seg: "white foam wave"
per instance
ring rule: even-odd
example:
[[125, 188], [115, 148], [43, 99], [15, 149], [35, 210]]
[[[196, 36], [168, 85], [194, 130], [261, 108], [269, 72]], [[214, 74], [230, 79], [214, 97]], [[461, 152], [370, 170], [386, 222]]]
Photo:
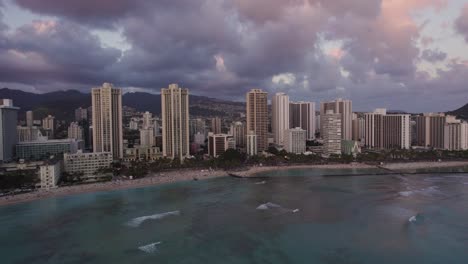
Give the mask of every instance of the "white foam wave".
[[273, 208], [281, 208], [281, 206], [280, 205], [269, 202], [267, 202], [267, 203], [259, 205], [257, 208], [257, 210], [267, 210]]
[[411, 222], [416, 222], [417, 221], [417, 217], [415, 216], [411, 216], [408, 221]]
[[161, 242], [155, 242], [150, 244], [138, 247], [138, 249], [146, 253], [148, 253], [150, 254], [158, 252], [158, 248], [156, 246], [161, 244]]
[[417, 190], [403, 191], [402, 191], [398, 193], [402, 196], [408, 197], [414, 194], [419, 194], [427, 196], [438, 195], [444, 194], [438, 189], [440, 187], [436, 186], [430, 186], [430, 187]]
[[261, 185], [266, 184], [266, 181], [262, 181], [261, 182], [257, 182], [254, 184], [258, 185]]
[[143, 216], [135, 218], [131, 220], [127, 223], [128, 226], [133, 227], [137, 227], [141, 225], [144, 222], [148, 220], [157, 220], [162, 219], [169, 216], [175, 216], [180, 215], [180, 211], [176, 210], [178, 211], [174, 211], [157, 214], [147, 216]]

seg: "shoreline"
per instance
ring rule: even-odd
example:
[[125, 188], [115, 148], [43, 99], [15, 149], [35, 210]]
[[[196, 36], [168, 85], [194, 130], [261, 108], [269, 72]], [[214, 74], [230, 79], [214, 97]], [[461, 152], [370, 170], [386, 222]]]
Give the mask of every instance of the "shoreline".
[[233, 172], [229, 171], [219, 170], [184, 169], [150, 174], [144, 178], [131, 180], [124, 180], [69, 186], [61, 187], [48, 190], [39, 190], [31, 192], [0, 197], [0, 206], [4, 206], [56, 197], [60, 197], [88, 193], [139, 188], [186, 181], [201, 180], [232, 176], [242, 178], [254, 178], [261, 173], [267, 173], [271, 171], [298, 169], [373, 169], [400, 170], [425, 169], [444, 168], [468, 166], [468, 161], [449, 161], [445, 162], [419, 162], [397, 163], [390, 163], [381, 165], [371, 165], [364, 163], [336, 164], [312, 165], [269, 166], [258, 166], [250, 167], [246, 170]]

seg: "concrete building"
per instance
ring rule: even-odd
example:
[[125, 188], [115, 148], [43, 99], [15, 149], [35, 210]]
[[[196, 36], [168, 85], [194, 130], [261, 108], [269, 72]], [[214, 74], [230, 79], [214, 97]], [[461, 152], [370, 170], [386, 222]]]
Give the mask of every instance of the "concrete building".
[[12, 100], [8, 99], [0, 99], [0, 162], [9, 162], [13, 160], [14, 156], [14, 152], [17, 141], [17, 132], [18, 112], [19, 108], [14, 106]]
[[121, 159], [123, 156], [123, 140], [122, 107], [122, 93], [121, 89], [115, 88], [109, 83], [104, 83], [101, 87], [93, 88], [92, 91], [93, 137], [93, 151], [98, 153], [107, 152], [111, 152], [115, 160]]
[[75, 110], [75, 122], [80, 122], [84, 120], [88, 121], [88, 110], [89, 109], [80, 107], [76, 109]]
[[246, 144], [246, 130], [245, 123], [241, 122], [234, 122], [231, 124], [230, 133], [233, 137], [236, 143], [237, 147], [242, 148], [244, 148]]
[[185, 88], [180, 87], [176, 84], [172, 84], [167, 88], [163, 88], [161, 92], [162, 118], [163, 156], [173, 159], [178, 158], [181, 162], [190, 155], [189, 138], [189, 90]]
[[30, 127], [26, 126], [17, 126], [17, 136], [18, 142], [30, 141], [34, 141], [39, 139], [39, 138], [43, 137], [42, 133], [39, 127], [34, 126]]
[[[231, 147], [235, 147], [235, 142], [232, 136], [227, 134], [219, 134], [209, 133], [208, 138], [208, 154], [213, 157], [217, 157], [221, 155], [227, 150]], [[232, 146], [232, 142], [234, 142], [234, 146]]]
[[64, 154], [64, 170], [68, 173], [72, 174], [77, 173], [83, 173], [84, 178], [97, 178], [103, 176], [109, 176], [105, 175], [97, 174], [97, 170], [110, 168], [113, 161], [113, 154], [110, 152], [102, 152], [84, 153], [80, 151], [74, 154], [68, 153]]
[[26, 114], [26, 126], [29, 127], [33, 127], [34, 123], [34, 116], [33, 111], [27, 111]]
[[385, 111], [380, 110], [373, 113], [365, 113], [365, 144], [368, 148], [387, 149], [409, 149], [411, 145], [410, 124], [410, 115], [402, 114], [397, 114], [387, 115]]
[[365, 129], [365, 119], [361, 117], [360, 117], [355, 113], [353, 113], [352, 126], [352, 139], [353, 141], [357, 141], [359, 142], [364, 141]]
[[68, 128], [68, 137], [69, 139], [84, 140], [84, 132], [82, 127], [76, 122], [71, 122]]
[[439, 149], [443, 149], [444, 145], [445, 135], [444, 137], [445, 130], [445, 126], [447, 122], [447, 118], [444, 113], [436, 114], [432, 113], [428, 113], [421, 116], [416, 116], [415, 119], [416, 124], [415, 125], [415, 145], [418, 146], [434, 148]]
[[451, 151], [457, 151], [468, 150], [468, 123], [463, 123], [460, 121], [456, 122], [445, 123], [444, 134], [444, 148]]
[[253, 89], [246, 94], [246, 101], [247, 131], [252, 131], [256, 136], [257, 147], [256, 148], [257, 151], [261, 152], [268, 149], [268, 93], [260, 89]]
[[124, 161], [128, 162], [137, 160], [152, 161], [162, 158], [162, 154], [159, 147], [155, 147], [153, 146], [149, 147], [145, 146], [135, 146], [132, 148], [125, 148], [124, 155]]
[[47, 130], [50, 130], [52, 133], [53, 136], [55, 129], [55, 117], [50, 115], [46, 116], [48, 117], [43, 118], [42, 123], [42, 127]]
[[36, 160], [47, 159], [51, 157], [49, 156], [54, 156], [66, 153], [76, 153], [79, 149], [83, 149], [84, 142], [81, 140], [68, 139], [52, 140], [42, 138], [36, 141], [20, 142], [16, 145], [16, 154], [18, 158], [28, 160]]
[[289, 120], [290, 116], [289, 115], [289, 96], [283, 93], [276, 93], [273, 97], [271, 102], [272, 104], [272, 130], [274, 138], [274, 143], [280, 145], [284, 145], [286, 129], [287, 131], [290, 127]]
[[217, 117], [215, 117], [211, 119], [211, 132], [215, 134], [221, 134], [222, 132], [222, 122], [221, 118]]
[[284, 148], [287, 152], [297, 154], [301, 154], [305, 152], [306, 152], [306, 140], [307, 132], [298, 126], [297, 128], [294, 128], [286, 130], [285, 137], [285, 141]]
[[258, 144], [257, 139], [257, 135], [252, 131], [251, 131], [247, 134], [246, 139], [246, 152], [248, 156], [254, 156], [258, 154], [258, 150], [257, 148]]
[[[340, 113], [341, 117], [342, 124], [341, 125], [342, 132], [341, 133], [343, 140], [352, 140], [352, 113], [353, 115], [352, 108], [352, 101], [348, 100], [338, 99], [331, 102], [322, 102], [320, 112], [322, 116], [325, 113], [329, 110], [331, 110], [335, 113]], [[323, 126], [321, 131], [323, 133]]]
[[290, 117], [289, 119], [290, 123], [289, 127], [294, 128], [299, 127], [306, 131], [306, 140], [314, 140], [315, 138], [316, 127], [315, 104], [314, 102], [290, 102], [290, 108], [289, 113]]
[[335, 110], [327, 110], [325, 113], [321, 114], [321, 118], [323, 145], [323, 153], [325, 156], [329, 156], [333, 154], [336, 155], [340, 155], [341, 153], [342, 127], [341, 129], [342, 122], [341, 118], [342, 114], [333, 112]]
[[52, 161], [48, 162], [44, 163], [46, 164], [40, 166], [39, 171], [40, 181], [40, 185], [42, 189], [48, 189], [55, 188], [59, 187], [57, 185], [60, 179], [62, 172], [62, 162], [60, 161]]
[[142, 127], [144, 129], [152, 128], [153, 126], [154, 121], [153, 118], [152, 113], [151, 113], [147, 111], [144, 113], [143, 114], [142, 118], [143, 122]]
[[146, 127], [148, 128], [144, 128], [140, 129], [140, 145], [146, 147], [151, 147], [155, 146], [155, 140], [154, 129], [151, 127]]
[[205, 135], [206, 135], [206, 124], [205, 120], [200, 118], [195, 118], [197, 119], [191, 119], [190, 118], [189, 123], [190, 141], [193, 142], [195, 141], [195, 135], [199, 133]]

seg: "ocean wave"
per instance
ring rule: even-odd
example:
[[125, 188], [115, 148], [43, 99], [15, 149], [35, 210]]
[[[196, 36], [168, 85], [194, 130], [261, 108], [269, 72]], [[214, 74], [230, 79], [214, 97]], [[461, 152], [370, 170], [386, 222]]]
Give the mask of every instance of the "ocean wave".
[[161, 244], [161, 242], [155, 242], [150, 244], [138, 247], [138, 249], [146, 253], [148, 253], [150, 254], [158, 252], [158, 248], [156, 246]]
[[439, 190], [439, 187], [437, 186], [430, 186], [430, 187], [417, 190], [402, 191], [398, 193], [402, 196], [408, 197], [414, 194], [419, 194], [427, 196], [438, 195], [444, 194]]
[[280, 205], [269, 202], [267, 202], [267, 203], [259, 205], [256, 209], [259, 210], [279, 209], [280, 210], [283, 212], [287, 212], [296, 213], [300, 211], [300, 210], [296, 208], [297, 209], [292, 209], [284, 208]]
[[262, 181], [261, 182], [257, 182], [254, 184], [258, 185], [261, 185], [266, 184], [266, 181]]
[[176, 210], [178, 211], [174, 211], [157, 214], [147, 216], [143, 216], [135, 218], [126, 223], [128, 224], [127, 225], [131, 227], [137, 227], [141, 225], [144, 222], [148, 220], [157, 220], [162, 219], [169, 216], [175, 216], [180, 215], [180, 211]]

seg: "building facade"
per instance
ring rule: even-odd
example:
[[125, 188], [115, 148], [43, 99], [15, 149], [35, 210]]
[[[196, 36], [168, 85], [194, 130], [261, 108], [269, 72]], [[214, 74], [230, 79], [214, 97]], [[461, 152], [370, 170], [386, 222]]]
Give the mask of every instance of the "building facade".
[[57, 185], [60, 179], [62, 172], [62, 162], [60, 161], [55, 161], [53, 162], [48, 162], [45, 164], [40, 166], [39, 170], [40, 184], [42, 189], [48, 189], [55, 188], [59, 187]]
[[78, 173], [83, 173], [83, 177], [88, 178], [98, 178], [102, 176], [109, 176], [97, 174], [100, 169], [106, 169], [110, 168], [113, 161], [113, 154], [110, 152], [105, 152], [97, 153], [99, 152], [88, 153], [84, 153], [80, 151], [80, 152], [72, 154], [68, 153], [64, 154], [64, 171], [71, 174]]
[[236, 146], [239, 148], [244, 148], [246, 144], [246, 130], [245, 123], [241, 122], [237, 121], [239, 122], [234, 122], [231, 124], [230, 133], [233, 136], [236, 143]]
[[365, 114], [365, 146], [369, 148], [384, 149], [409, 149], [411, 146], [410, 119], [410, 115], [402, 114], [397, 114], [387, 115], [385, 111], [380, 110], [373, 113], [369, 113]]
[[430, 113], [420, 116], [415, 116], [415, 146], [428, 147], [442, 149], [444, 148], [444, 144], [445, 136], [444, 137], [445, 129], [445, 125], [447, 121], [445, 114], [436, 114]]
[[332, 110], [327, 110], [325, 113], [321, 114], [322, 137], [323, 139], [323, 155], [327, 156], [334, 155], [341, 155], [342, 128], [341, 127], [342, 123], [341, 119], [342, 115], [340, 113], [336, 113]]
[[[217, 134], [209, 133], [208, 138], [208, 154], [213, 157], [218, 157], [224, 153], [224, 152], [230, 148], [234, 147], [235, 149], [235, 142], [232, 136], [227, 134]], [[233, 147], [232, 142], [234, 142], [234, 146]]]
[[156, 142], [155, 141], [154, 129], [152, 127], [146, 128], [144, 128], [140, 129], [140, 145], [143, 146], [147, 147], [151, 147], [155, 146]]
[[123, 158], [123, 136], [122, 113], [122, 93], [121, 89], [115, 88], [109, 83], [104, 83], [102, 87], [94, 88], [92, 90], [93, 137], [93, 151], [98, 153], [105, 152], [111, 152], [115, 160]]
[[246, 94], [246, 103], [247, 109], [246, 113], [247, 123], [247, 131], [252, 131], [256, 136], [256, 140], [257, 144], [256, 151], [261, 152], [268, 149], [268, 93], [260, 89], [253, 89]]
[[468, 123], [455, 122], [445, 124], [444, 141], [444, 148], [451, 151], [457, 151], [468, 150]]
[[[331, 110], [335, 113], [340, 113], [341, 117], [342, 126], [341, 124], [342, 133], [341, 131], [343, 141], [344, 140], [352, 140], [352, 120], [353, 116], [352, 107], [352, 101], [348, 100], [338, 99], [331, 102], [322, 102], [320, 112], [322, 116], [325, 113], [329, 110]], [[323, 126], [321, 131], [323, 134]]]
[[221, 118], [217, 117], [215, 117], [211, 119], [211, 132], [215, 134], [221, 134], [222, 132], [222, 122]]
[[290, 117], [289, 119], [290, 123], [288, 127], [293, 128], [299, 127], [306, 131], [306, 140], [315, 140], [316, 125], [315, 102], [291, 102], [289, 108], [289, 113]]
[[285, 141], [284, 147], [287, 152], [297, 154], [301, 154], [305, 152], [306, 150], [306, 142], [307, 132], [301, 128], [297, 127], [298, 128], [294, 128], [286, 130]]
[[257, 135], [252, 131], [251, 131], [247, 134], [246, 139], [246, 152], [248, 156], [254, 156], [258, 154], [258, 150], [257, 148], [258, 144], [257, 139]]
[[176, 84], [172, 84], [167, 88], [163, 88], [161, 91], [162, 119], [163, 154], [163, 156], [173, 159], [175, 158], [179, 158], [181, 162], [190, 155], [189, 136], [189, 90], [185, 88], [180, 87]]
[[13, 160], [14, 156], [15, 146], [17, 142], [17, 123], [19, 107], [14, 107], [12, 100], [8, 99], [0, 99], [0, 162], [8, 162]]
[[82, 127], [76, 122], [71, 122], [68, 128], [68, 137], [69, 139], [84, 140], [84, 132]]
[[289, 96], [283, 93], [276, 93], [273, 97], [271, 102], [272, 104], [272, 122], [271, 122], [274, 139], [274, 143], [280, 145], [285, 145], [285, 134], [289, 127]]
[[80, 140], [69, 139], [53, 140], [40, 139], [35, 141], [19, 142], [16, 146], [16, 154], [18, 158], [28, 160], [36, 160], [47, 159], [53, 156], [62, 154], [67, 153], [76, 153], [78, 150], [83, 148], [84, 142]]

